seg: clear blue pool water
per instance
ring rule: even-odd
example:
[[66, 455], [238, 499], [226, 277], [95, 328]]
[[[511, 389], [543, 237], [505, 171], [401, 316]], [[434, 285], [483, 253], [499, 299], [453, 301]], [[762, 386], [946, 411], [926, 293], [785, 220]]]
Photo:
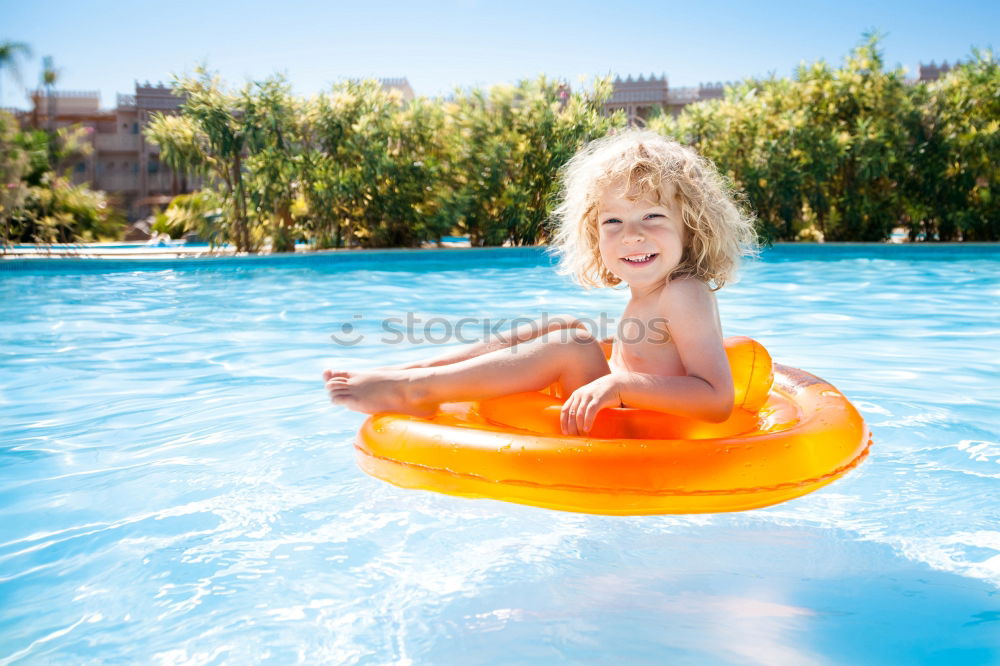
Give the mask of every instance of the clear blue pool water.
[[[622, 291], [582, 291], [554, 273], [547, 257], [537, 249], [367, 252], [245, 259], [3, 261], [0, 275], [0, 664], [151, 663], [155, 664], [358, 663], [1000, 664], [1000, 247], [783, 246], [769, 250], [719, 295], [726, 333], [756, 336], [782, 362], [804, 368], [834, 383], [859, 406], [875, 434], [872, 455], [860, 469], [821, 491], [778, 506], [739, 514], [604, 518], [399, 489], [363, 475], [355, 466], [352, 439], [363, 417], [328, 404], [319, 376], [325, 366], [360, 368], [415, 359], [441, 350], [425, 340], [389, 345], [380, 321], [412, 311], [421, 321], [528, 316], [551, 312], [618, 316], [626, 298]], [[346, 322], [361, 340], [353, 347], [333, 343]]]

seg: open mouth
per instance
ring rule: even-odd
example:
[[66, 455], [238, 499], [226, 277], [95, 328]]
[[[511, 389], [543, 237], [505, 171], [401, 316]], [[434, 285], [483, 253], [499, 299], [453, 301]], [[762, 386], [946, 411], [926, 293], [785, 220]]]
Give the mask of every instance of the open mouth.
[[651, 254], [632, 255], [622, 258], [623, 261], [633, 265], [639, 265], [648, 264], [659, 255], [656, 253], [649, 253]]

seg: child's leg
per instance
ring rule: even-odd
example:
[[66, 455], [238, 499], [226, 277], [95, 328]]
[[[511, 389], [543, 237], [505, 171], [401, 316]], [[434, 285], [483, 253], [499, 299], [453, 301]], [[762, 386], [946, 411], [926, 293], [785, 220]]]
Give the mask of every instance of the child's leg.
[[600, 344], [587, 334], [563, 335], [560, 330], [513, 346], [442, 366], [404, 370], [379, 370], [367, 372], [325, 372], [326, 386], [334, 402], [364, 413], [395, 412], [429, 416], [441, 402], [484, 399], [525, 391], [539, 390], [557, 381], [566, 395], [580, 387], [610, 372]]
[[535, 321], [522, 323], [507, 333], [502, 333], [481, 342], [470, 344], [456, 350], [450, 351], [426, 361], [420, 361], [397, 366], [387, 366], [379, 369], [407, 369], [437, 367], [452, 364], [527, 342], [549, 333], [565, 331], [564, 335], [577, 334], [584, 334], [588, 332], [586, 326], [576, 318], [569, 315], [543, 316]]

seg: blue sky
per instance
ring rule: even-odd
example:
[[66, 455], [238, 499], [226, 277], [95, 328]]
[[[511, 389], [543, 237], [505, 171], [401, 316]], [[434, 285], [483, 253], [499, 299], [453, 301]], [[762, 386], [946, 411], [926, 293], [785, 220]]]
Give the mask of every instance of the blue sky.
[[[858, 2], [851, 0], [832, 2], [579, 2], [451, 0], [436, 2], [340, 2], [172, 0], [168, 2], [109, 0], [0, 0], [0, 40], [29, 42], [35, 55], [20, 66], [24, 84], [37, 84], [43, 55], [51, 55], [60, 74], [58, 89], [101, 91], [103, 108], [114, 107], [116, 93], [133, 93], [135, 81], [165, 82], [204, 61], [233, 86], [277, 72], [286, 73], [298, 94], [314, 94], [343, 78], [407, 76], [418, 95], [448, 94], [455, 86], [487, 85], [545, 74], [575, 83], [580, 76], [666, 73], [672, 86], [735, 80], [750, 76], [790, 75], [798, 62], [824, 59], [837, 64], [869, 28], [884, 32], [883, 49], [888, 63], [916, 70], [918, 63], [966, 58], [972, 46], [1000, 48], [1000, 2]], [[0, 106], [28, 107], [22, 87], [4, 74]]]

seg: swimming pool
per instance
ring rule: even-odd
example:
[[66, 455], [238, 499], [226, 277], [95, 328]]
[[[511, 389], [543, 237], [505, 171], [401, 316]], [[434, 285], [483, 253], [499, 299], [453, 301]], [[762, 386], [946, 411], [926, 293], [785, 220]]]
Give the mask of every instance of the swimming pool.
[[[14, 260], [0, 265], [0, 663], [605, 663], [1000, 664], [1000, 316], [1000, 249], [989, 246], [824, 246], [774, 247], [719, 296], [725, 331], [757, 337], [778, 360], [827, 378], [855, 402], [873, 430], [875, 445], [866, 464], [826, 489], [782, 505], [741, 514], [607, 518], [397, 489], [357, 470], [351, 440], [363, 417], [328, 404], [319, 375], [324, 366], [367, 367], [429, 355], [450, 324], [562, 312], [617, 317], [626, 299], [620, 290], [583, 292], [556, 274], [539, 249], [356, 252], [265, 258], [158, 260]], [[402, 341], [386, 332], [386, 319], [412, 315]]]

